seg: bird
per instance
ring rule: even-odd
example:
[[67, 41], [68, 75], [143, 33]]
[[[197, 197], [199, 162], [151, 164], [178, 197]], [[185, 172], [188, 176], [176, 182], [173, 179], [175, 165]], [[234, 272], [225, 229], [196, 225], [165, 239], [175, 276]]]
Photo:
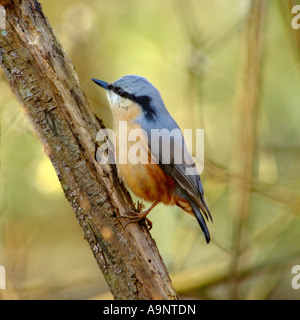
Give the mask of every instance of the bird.
[[[135, 129], [141, 131], [140, 140], [140, 146], [147, 156], [149, 162], [131, 163], [119, 163], [116, 159], [116, 165], [119, 177], [130, 190], [139, 198], [153, 204], [146, 210], [142, 211], [144, 205], [138, 202], [137, 212], [131, 212], [124, 215], [131, 222], [146, 220], [151, 228], [153, 223], [146, 217], [152, 209], [159, 203], [178, 206], [188, 213], [196, 217], [207, 243], [210, 243], [210, 234], [205, 220], [213, 220], [204, 196], [203, 186], [196, 166], [186, 146], [183, 135], [178, 125], [168, 111], [157, 88], [144, 77], [135, 75], [126, 75], [111, 83], [92, 78], [94, 82], [106, 91], [113, 118], [113, 129], [116, 135], [115, 158], [119, 159], [122, 145], [126, 143], [128, 149], [134, 142], [124, 141], [127, 137], [119, 133], [119, 121], [126, 121], [128, 132]], [[164, 135], [169, 139], [169, 161], [165, 161], [162, 142]], [[163, 133], [159, 142], [154, 145], [153, 139], [149, 139], [153, 132]], [[182, 161], [175, 161], [176, 155], [183, 154]], [[174, 148], [174, 146], [179, 146], [179, 150]], [[186, 174], [187, 170], [191, 170], [189, 174]], [[173, 135], [169, 132], [177, 132]]]

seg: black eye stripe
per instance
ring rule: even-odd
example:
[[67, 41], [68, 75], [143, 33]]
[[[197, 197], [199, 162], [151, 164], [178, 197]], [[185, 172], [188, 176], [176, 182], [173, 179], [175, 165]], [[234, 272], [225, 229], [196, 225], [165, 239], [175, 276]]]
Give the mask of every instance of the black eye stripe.
[[108, 89], [113, 91], [115, 93], [123, 97], [126, 97], [126, 95], [130, 95], [122, 89], [122, 88], [114, 86], [111, 84], [109, 84], [108, 87]]
[[131, 94], [123, 90], [122, 88], [114, 86], [110, 83], [107, 87], [115, 93], [124, 98], [126, 98], [140, 105], [142, 108], [147, 119], [152, 120], [157, 116], [157, 114], [154, 108], [152, 107], [151, 102], [151, 98], [147, 96], [137, 96], [133, 94]]
[[122, 96], [124, 92], [121, 88], [116, 88], [116, 92], [120, 95]]
[[134, 100], [134, 95], [130, 94], [122, 89], [122, 88], [114, 86], [111, 84], [109, 84], [108, 87], [108, 89], [113, 91], [115, 93], [122, 97], [129, 99]]

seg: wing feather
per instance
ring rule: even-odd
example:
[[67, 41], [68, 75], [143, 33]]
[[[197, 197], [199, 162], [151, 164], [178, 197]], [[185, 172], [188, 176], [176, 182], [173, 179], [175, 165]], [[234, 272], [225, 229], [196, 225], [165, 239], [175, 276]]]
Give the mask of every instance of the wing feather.
[[[200, 177], [195, 164], [187, 149], [183, 136], [179, 128], [178, 128], [176, 132], [167, 130], [158, 132], [159, 136], [155, 138], [155, 143], [153, 143], [153, 139], [151, 139], [149, 146], [152, 155], [164, 172], [165, 172], [174, 178], [181, 188], [185, 190], [193, 201], [197, 204], [207, 219], [208, 217], [212, 220], [211, 215], [204, 198], [204, 193]], [[166, 146], [163, 144], [169, 138], [170, 144]], [[165, 153], [169, 151], [169, 155]], [[181, 153], [180, 157], [178, 153]]]

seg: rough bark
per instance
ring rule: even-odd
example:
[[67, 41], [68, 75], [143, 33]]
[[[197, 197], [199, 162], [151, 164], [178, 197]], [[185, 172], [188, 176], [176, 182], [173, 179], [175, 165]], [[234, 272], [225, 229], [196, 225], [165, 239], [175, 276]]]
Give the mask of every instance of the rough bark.
[[155, 243], [145, 226], [130, 223], [124, 230], [124, 222], [119, 216], [133, 209], [133, 204], [129, 194], [119, 181], [114, 167], [110, 165], [99, 165], [95, 159], [96, 134], [98, 130], [104, 127], [101, 121], [92, 113], [73, 66], [54, 34], [37, 0], [0, 0], [0, 12], [2, 24], [0, 28], [0, 62], [6, 74], [12, 89], [22, 104], [44, 147], [45, 152], [49, 157], [56, 171], [65, 195], [71, 205], [98, 264], [102, 271], [115, 299], [179, 299], [173, 288], [166, 268]]

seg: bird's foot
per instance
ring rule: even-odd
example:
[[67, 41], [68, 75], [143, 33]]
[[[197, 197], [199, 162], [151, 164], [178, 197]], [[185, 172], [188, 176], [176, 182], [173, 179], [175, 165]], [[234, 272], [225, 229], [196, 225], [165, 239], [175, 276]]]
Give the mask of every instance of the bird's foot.
[[127, 225], [131, 223], [142, 221], [145, 221], [149, 231], [151, 229], [153, 225], [153, 224], [151, 220], [147, 218], [148, 213], [158, 204], [158, 201], [156, 202], [146, 210], [142, 211], [144, 208], [145, 207], [143, 203], [139, 201], [137, 203], [136, 213], [135, 211], [128, 212], [121, 216], [119, 217], [122, 218], [126, 218], [130, 220], [125, 224], [124, 228], [126, 228]]
[[145, 207], [144, 203], [141, 201], [137, 201], [136, 209], [136, 213], [142, 213], [142, 212]]

